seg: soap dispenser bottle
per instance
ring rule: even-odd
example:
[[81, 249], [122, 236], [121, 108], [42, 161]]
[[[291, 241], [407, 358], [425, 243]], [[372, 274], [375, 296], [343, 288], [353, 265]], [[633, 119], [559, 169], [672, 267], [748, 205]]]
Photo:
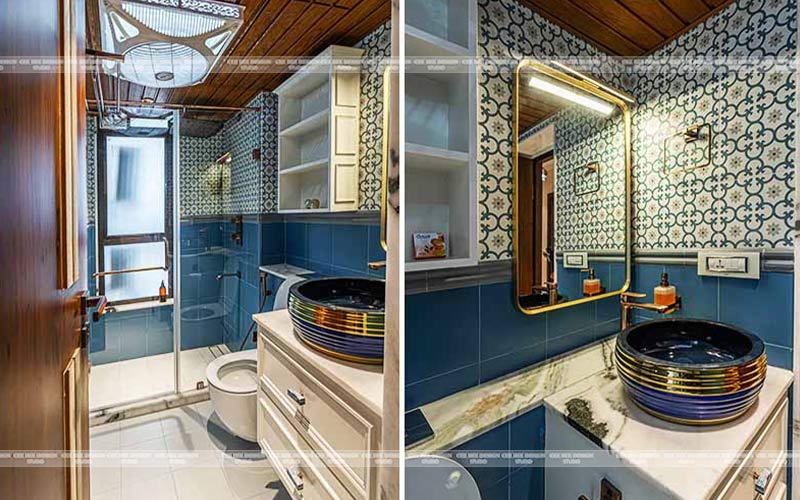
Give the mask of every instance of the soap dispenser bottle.
[[676, 303], [676, 287], [669, 284], [667, 273], [662, 273], [660, 285], [654, 288], [654, 304], [661, 306], [670, 306]]
[[600, 279], [595, 278], [595, 272], [593, 268], [589, 268], [582, 271], [588, 272], [588, 277], [583, 280], [583, 292], [584, 296], [590, 296], [598, 294], [601, 290], [601, 284]]

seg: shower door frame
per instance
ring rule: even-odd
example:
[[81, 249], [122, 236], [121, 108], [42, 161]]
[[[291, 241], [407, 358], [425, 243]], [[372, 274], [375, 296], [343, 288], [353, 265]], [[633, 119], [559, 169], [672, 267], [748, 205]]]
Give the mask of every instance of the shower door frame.
[[172, 394], [180, 394], [180, 365], [181, 343], [181, 245], [180, 185], [180, 160], [181, 156], [180, 145], [180, 139], [181, 131], [179, 110], [173, 110], [172, 114], [173, 118], [173, 167], [173, 241], [177, 242], [173, 246], [173, 253], [172, 266], [174, 287], [173, 288], [173, 388]]

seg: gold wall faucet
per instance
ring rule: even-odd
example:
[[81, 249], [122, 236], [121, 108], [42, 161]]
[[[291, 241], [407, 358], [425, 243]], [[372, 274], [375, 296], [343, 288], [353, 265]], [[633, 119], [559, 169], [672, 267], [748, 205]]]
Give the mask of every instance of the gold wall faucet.
[[633, 309], [639, 309], [653, 311], [662, 314], [670, 314], [681, 308], [682, 303], [682, 298], [679, 296], [676, 297], [676, 301], [671, 305], [659, 305], [652, 303], [648, 303], [636, 302], [630, 299], [645, 298], [647, 294], [632, 292], [624, 292], [620, 295], [621, 313], [621, 329], [624, 330], [630, 326], [631, 320], [630, 316]]

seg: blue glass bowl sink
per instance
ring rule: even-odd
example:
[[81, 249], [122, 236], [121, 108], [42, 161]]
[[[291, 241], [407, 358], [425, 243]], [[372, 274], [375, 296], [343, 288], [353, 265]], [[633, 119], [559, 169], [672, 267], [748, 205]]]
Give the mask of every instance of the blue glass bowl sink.
[[336, 358], [358, 363], [381, 364], [383, 359], [384, 333], [385, 281], [367, 278], [321, 278], [303, 281], [291, 286], [289, 293], [288, 309], [297, 336], [305, 343], [314, 349]]
[[713, 425], [733, 420], [747, 411], [756, 401], [766, 375], [766, 356], [763, 342], [755, 335], [733, 326], [711, 321], [687, 319], [661, 319], [635, 325], [618, 334], [615, 352], [615, 362], [619, 376], [628, 394], [637, 405], [657, 417], [674, 422], [693, 425]]

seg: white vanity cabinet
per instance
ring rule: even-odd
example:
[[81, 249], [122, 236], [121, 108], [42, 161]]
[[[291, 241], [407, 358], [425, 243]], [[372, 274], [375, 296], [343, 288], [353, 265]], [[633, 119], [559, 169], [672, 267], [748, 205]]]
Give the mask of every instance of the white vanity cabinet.
[[279, 108], [278, 115], [278, 187], [279, 213], [352, 211], [358, 209], [358, 194], [360, 121], [360, 72], [363, 49], [339, 46], [330, 46], [277, 88]]
[[258, 351], [258, 373], [259, 385], [257, 403], [258, 441], [284, 485], [294, 498], [347, 499], [377, 499], [377, 469], [370, 466], [370, 454], [380, 450], [382, 390], [382, 370], [378, 367], [341, 362], [310, 349], [294, 335], [288, 313], [284, 310], [255, 316], [259, 326]]
[[[549, 460], [545, 472], [546, 498], [601, 500], [601, 483], [604, 478], [621, 491], [623, 499], [674, 500], [786, 500], [787, 471], [786, 467], [788, 436], [788, 391], [792, 377], [789, 371], [770, 367], [758, 401], [746, 414], [730, 423], [705, 427], [695, 427], [665, 422], [645, 413], [627, 399], [618, 380], [611, 381], [600, 374], [545, 399], [547, 453], [558, 452], [558, 458]], [[579, 400], [582, 411], [577, 419], [566, 416]], [[763, 486], [757, 489], [756, 482], [760, 477]], [[574, 460], [579, 460], [583, 465], [576, 466]]]

